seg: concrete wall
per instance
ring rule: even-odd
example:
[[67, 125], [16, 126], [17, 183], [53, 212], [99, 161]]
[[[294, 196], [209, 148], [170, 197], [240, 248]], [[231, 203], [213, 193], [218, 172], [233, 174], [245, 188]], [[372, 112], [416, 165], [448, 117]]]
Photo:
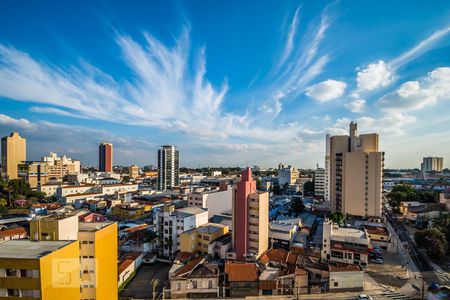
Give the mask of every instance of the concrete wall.
[[363, 287], [364, 279], [363, 281], [364, 271], [355, 271], [353, 272], [329, 272], [329, 283], [330, 291], [362, 291]]

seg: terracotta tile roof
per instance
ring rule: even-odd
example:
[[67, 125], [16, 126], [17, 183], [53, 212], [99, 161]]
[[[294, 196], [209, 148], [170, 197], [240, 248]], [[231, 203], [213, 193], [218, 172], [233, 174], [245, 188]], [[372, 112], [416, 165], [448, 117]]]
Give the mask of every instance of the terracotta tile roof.
[[330, 263], [329, 266], [329, 271], [332, 272], [351, 272], [360, 271], [362, 270], [360, 266], [351, 264], [339, 263]]
[[291, 252], [289, 252], [287, 256], [286, 262], [287, 264], [291, 264], [295, 265], [297, 261], [299, 255], [295, 253]]
[[130, 259], [126, 259], [120, 263], [118, 267], [118, 274], [120, 274], [134, 262], [134, 260]]
[[201, 255], [198, 256], [193, 258], [176, 272], [174, 275], [174, 277], [180, 276], [185, 274], [189, 273], [194, 270], [195, 266], [196, 267], [204, 260], [205, 256]]
[[191, 253], [189, 252], [185, 252], [179, 251], [175, 259], [183, 263], [184, 262], [191, 258], [195, 256], [196, 254], [195, 252]]
[[124, 232], [133, 232], [141, 230], [149, 227], [149, 225], [147, 224], [142, 224], [140, 225], [139, 225], [125, 229]]
[[2, 238], [9, 237], [19, 235], [26, 235], [27, 233], [27, 231], [22, 227], [14, 227], [16, 228], [11, 228], [0, 231], [0, 237], [4, 237]]
[[270, 260], [267, 254], [267, 252], [265, 252], [260, 256], [259, 261], [259, 262], [265, 265], [266, 264], [270, 262]]
[[226, 263], [225, 267], [225, 271], [228, 275], [228, 281], [235, 282], [251, 282], [258, 281], [258, 274], [256, 266], [256, 264], [252, 263]]
[[282, 249], [269, 249], [267, 253], [268, 257], [270, 260], [271, 261], [281, 263], [285, 263], [288, 255], [288, 253], [286, 250]]
[[367, 226], [364, 227], [368, 234], [388, 235], [389, 235], [387, 229], [384, 227], [378, 227], [365, 225]]

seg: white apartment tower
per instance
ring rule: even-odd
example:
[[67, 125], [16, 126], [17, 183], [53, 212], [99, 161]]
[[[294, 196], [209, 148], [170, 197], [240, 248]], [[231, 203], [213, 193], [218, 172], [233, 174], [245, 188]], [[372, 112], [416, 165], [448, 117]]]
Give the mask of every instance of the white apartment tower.
[[174, 146], [166, 145], [158, 149], [158, 190], [167, 190], [179, 185], [179, 150]]

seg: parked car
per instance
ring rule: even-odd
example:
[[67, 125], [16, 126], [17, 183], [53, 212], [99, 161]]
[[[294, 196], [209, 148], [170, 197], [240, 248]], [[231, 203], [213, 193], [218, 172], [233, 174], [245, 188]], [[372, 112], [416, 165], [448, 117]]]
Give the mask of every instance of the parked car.
[[370, 296], [365, 294], [359, 294], [357, 299], [360, 300], [372, 300], [374, 299]]
[[375, 259], [371, 259], [371, 262], [378, 264], [383, 264], [383, 260], [380, 258], [373, 258]]

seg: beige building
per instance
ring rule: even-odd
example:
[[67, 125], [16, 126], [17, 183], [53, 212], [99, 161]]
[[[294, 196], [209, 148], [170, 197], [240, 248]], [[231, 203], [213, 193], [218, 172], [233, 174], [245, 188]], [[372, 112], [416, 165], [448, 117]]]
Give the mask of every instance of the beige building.
[[135, 178], [139, 177], [139, 166], [135, 165], [130, 165], [128, 169], [128, 173], [130, 178]]
[[292, 166], [288, 166], [287, 168], [282, 167], [284, 168], [279, 169], [278, 174], [278, 181], [280, 186], [282, 186], [286, 184], [286, 183], [290, 185], [296, 183], [296, 182], [299, 177], [299, 173], [298, 169], [293, 168]]
[[437, 172], [441, 172], [443, 169], [443, 158], [441, 157], [425, 157], [424, 156], [423, 161], [421, 164], [421, 171], [424, 172], [430, 172], [434, 171]]
[[30, 239], [35, 240], [49, 240], [53, 241], [64, 240], [76, 240], [78, 232], [78, 216], [75, 215], [71, 216], [53, 216], [30, 220]]
[[257, 258], [261, 254], [268, 249], [269, 243], [269, 223], [268, 225], [269, 217], [269, 196], [268, 192], [260, 192], [258, 191], [249, 195], [249, 219], [248, 217], [249, 227], [248, 226], [249, 233], [248, 238], [249, 242], [248, 244], [250, 253], [254, 253]]
[[217, 214], [229, 213], [232, 209], [233, 189], [225, 184], [222, 184], [220, 189], [210, 191], [196, 192], [192, 193], [187, 196], [188, 200], [188, 206], [194, 206], [208, 209], [208, 218], [210, 218]]
[[71, 159], [65, 155], [58, 157], [56, 153], [50, 152], [50, 156], [42, 157], [40, 161], [29, 164], [27, 170], [27, 176], [26, 176], [31, 188], [37, 188], [38, 186], [46, 184], [50, 180], [54, 181], [58, 181], [62, 180], [64, 176], [71, 174], [80, 174], [81, 170], [81, 165], [80, 161]]
[[18, 165], [26, 161], [26, 139], [20, 136], [18, 132], [14, 132], [7, 136], [2, 138], [1, 143], [1, 173], [2, 177], [10, 179], [18, 179]]
[[384, 152], [379, 152], [379, 137], [377, 133], [357, 135], [357, 124], [352, 122], [350, 125], [350, 136], [345, 135], [339, 136], [331, 136], [330, 141], [330, 192], [331, 206], [333, 211], [340, 211], [346, 214], [365, 217], [380, 217], [382, 205], [382, 188], [384, 161]]

